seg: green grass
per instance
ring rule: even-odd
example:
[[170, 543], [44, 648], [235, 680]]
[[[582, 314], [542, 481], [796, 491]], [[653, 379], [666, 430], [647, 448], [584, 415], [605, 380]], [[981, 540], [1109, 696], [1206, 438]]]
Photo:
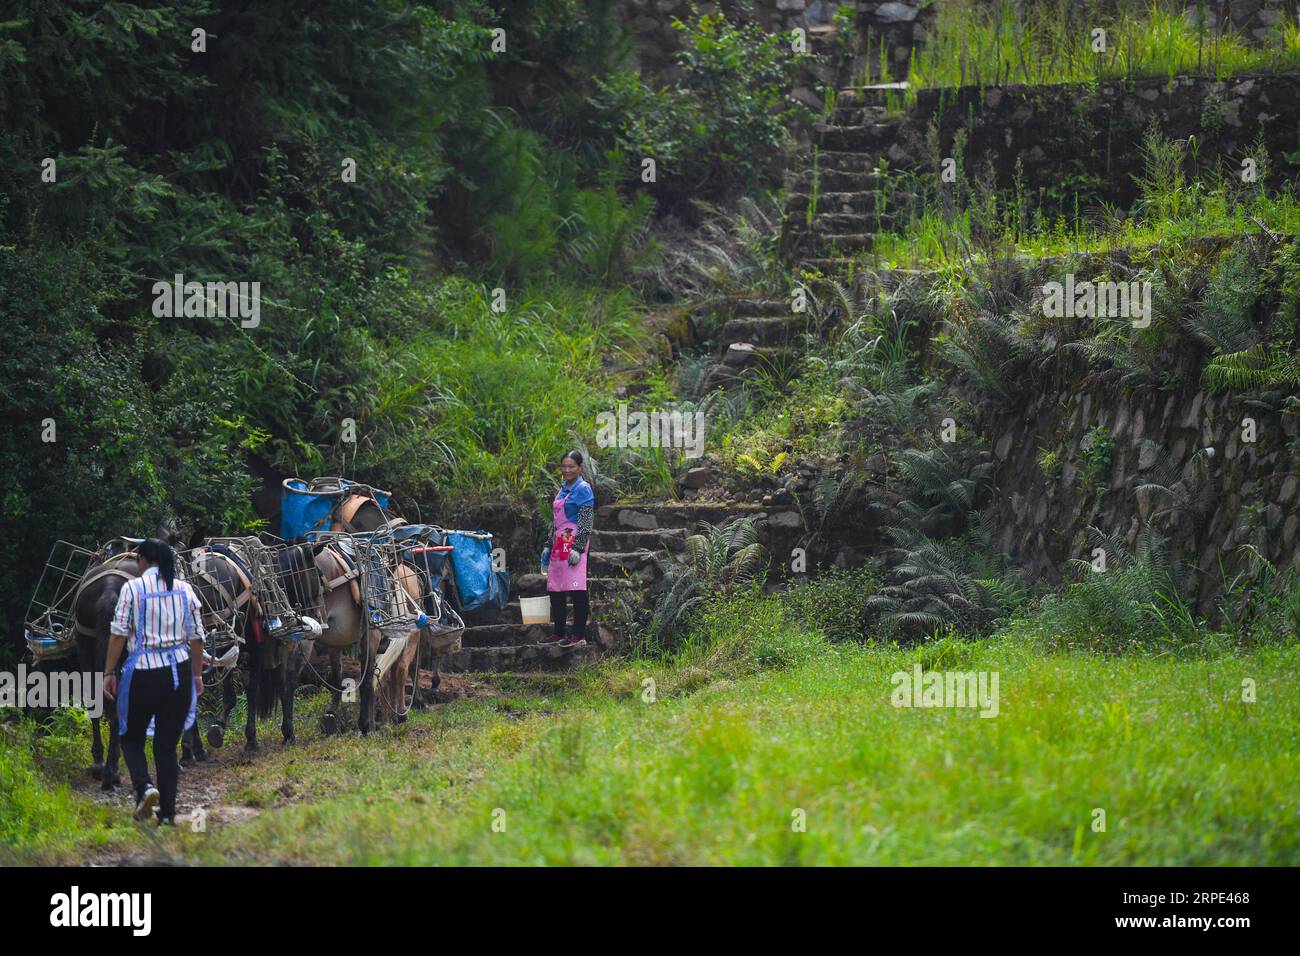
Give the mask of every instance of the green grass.
[[[202, 863], [535, 864], [883, 864], [1294, 865], [1300, 861], [1299, 762], [1294, 743], [1300, 730], [1300, 650], [1294, 644], [1180, 659], [1054, 653], [1005, 639], [965, 644], [950, 640], [911, 649], [832, 643], [801, 627], [766, 600], [745, 621], [726, 615], [709, 619], [698, 639], [672, 660], [610, 663], [554, 690], [461, 702], [372, 738], [318, 739], [304, 721], [304, 745], [290, 752], [277, 749], [233, 769], [234, 788], [223, 800], [243, 799], [264, 809], [248, 824], [173, 834], [159, 851]], [[1000, 714], [987, 720], [968, 710], [894, 708], [890, 676], [919, 660], [927, 667], [999, 673]], [[27, 837], [20, 859], [49, 859], [48, 845]], [[1257, 702], [1242, 702], [1242, 681], [1255, 681]], [[806, 833], [791, 828], [796, 809], [806, 813]], [[1105, 810], [1106, 832], [1092, 830], [1097, 808]], [[655, 700], [648, 701], [646, 679], [655, 681]]]
[[[375, 357], [379, 390], [370, 411], [386, 441], [382, 457], [391, 463], [388, 473], [400, 468], [421, 472], [443, 495], [457, 500], [513, 498], [551, 486], [560, 455], [574, 444], [575, 437], [593, 438], [599, 412], [610, 410], [614, 377], [602, 362], [611, 358], [624, 368], [644, 362], [638, 300], [629, 290], [610, 291], [560, 284], [511, 293], [502, 312], [493, 311], [491, 291], [466, 282], [448, 281], [426, 302], [431, 314], [423, 325], [398, 340], [377, 344]], [[424, 423], [418, 431], [408, 427], [411, 421]]]
[[[1213, 37], [1209, 27], [1198, 31], [1194, 5], [1189, 17], [1183, 13], [1188, 4], [1148, 3], [1120, 3], [1118, 13], [1102, 12], [1070, 0], [1050, 0], [1026, 5], [1022, 15], [1009, 0], [994, 4], [976, 4], [967, 0], [942, 2], [923, 47], [915, 51], [908, 70], [909, 97], [921, 88], [1021, 84], [1083, 83], [1094, 80], [1124, 80], [1155, 76], [1206, 75], [1222, 78], [1248, 73], [1300, 69], [1300, 29], [1293, 20], [1282, 20], [1268, 43], [1249, 46], [1233, 36]], [[1106, 30], [1105, 52], [1094, 52], [1092, 29]], [[1206, 4], [1208, 22], [1214, 20], [1213, 4]]]
[[[1103, 225], [1061, 218], [1051, 222], [1037, 222], [1023, 229], [996, 227], [998, 254], [1038, 258], [1056, 257], [1078, 253], [1099, 254], [1200, 240], [1261, 233], [1260, 225], [1282, 235], [1296, 235], [1300, 227], [1300, 204], [1290, 192], [1257, 195], [1241, 201], [1230, 198], [1224, 190], [1197, 181], [1185, 189], [1190, 195], [1187, 211], [1175, 217], [1138, 212]], [[902, 229], [877, 233], [871, 252], [861, 257], [868, 268], [921, 268], [979, 260], [988, 252], [971, 238], [975, 214], [970, 208], [958, 211], [949, 222], [938, 208], [927, 205]]]

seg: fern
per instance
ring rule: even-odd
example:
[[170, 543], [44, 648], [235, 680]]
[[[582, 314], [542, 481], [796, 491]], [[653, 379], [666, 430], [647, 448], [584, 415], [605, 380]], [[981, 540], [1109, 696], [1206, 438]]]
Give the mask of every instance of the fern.
[[1271, 388], [1283, 388], [1289, 390], [1300, 390], [1300, 354], [1265, 342], [1244, 350], [1215, 356], [1203, 371], [1202, 380], [1207, 388], [1216, 392]]

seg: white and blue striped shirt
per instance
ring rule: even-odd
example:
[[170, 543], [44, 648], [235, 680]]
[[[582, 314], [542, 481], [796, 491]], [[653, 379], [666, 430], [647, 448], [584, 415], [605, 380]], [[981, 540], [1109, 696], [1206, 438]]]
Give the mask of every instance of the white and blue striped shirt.
[[[172, 657], [165, 648], [181, 642], [174, 652], [176, 663], [189, 660], [189, 640], [203, 640], [202, 604], [189, 583], [178, 579], [174, 581], [173, 595], [149, 598], [145, 595], [164, 593], [168, 590], [160, 577], [158, 567], [151, 567], [141, 576], [127, 582], [120, 593], [110, 633], [127, 638], [126, 649], [128, 656], [141, 640], [144, 648], [135, 665], [139, 669], [154, 669], [171, 665]], [[143, 606], [143, 632], [138, 634], [141, 616], [140, 607]], [[188, 634], [186, 630], [186, 609], [184, 601], [188, 601]], [[164, 650], [151, 651], [150, 647]]]

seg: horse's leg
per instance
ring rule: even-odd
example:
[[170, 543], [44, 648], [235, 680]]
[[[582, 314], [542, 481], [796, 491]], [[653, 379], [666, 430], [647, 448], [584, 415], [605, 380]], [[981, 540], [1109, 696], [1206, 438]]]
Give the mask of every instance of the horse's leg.
[[[90, 772], [94, 779], [101, 779], [103, 773], [104, 751], [100, 730], [100, 717], [91, 717], [92, 735], [91, 745], [92, 757]], [[99, 673], [95, 667], [94, 646], [81, 637], [77, 637], [77, 650], [78, 666], [83, 673], [92, 674]], [[106, 698], [101, 703], [106, 706], [108, 702]]]
[[330, 672], [329, 682], [331, 695], [330, 706], [321, 719], [321, 729], [323, 734], [332, 735], [338, 731], [338, 720], [337, 715], [342, 696], [341, 677], [342, 666], [341, 661], [341, 649], [332, 646], [329, 650]]
[[222, 705], [219, 717], [210, 724], [206, 732], [208, 746], [218, 748], [223, 745], [225, 731], [228, 725], [229, 717], [237, 702], [237, 690], [235, 686], [235, 675], [232, 671], [224, 680], [222, 684]]
[[362, 636], [362, 668], [360, 674], [358, 727], [362, 734], [368, 734], [374, 725], [375, 709], [375, 688], [373, 680], [373, 672], [379, 641], [379, 632], [367, 627]]
[[106, 756], [101, 777], [101, 790], [113, 790], [120, 782], [120, 774], [118, 770], [118, 763], [120, 752], [120, 744], [118, 730], [118, 715], [117, 700], [106, 701], [105, 708], [105, 716], [109, 722], [109, 738]]
[[261, 644], [253, 643], [250, 649], [245, 693], [246, 697], [245, 751], [255, 751], [259, 749], [256, 724], [259, 704], [259, 687], [263, 656], [265, 649]]
[[181, 742], [182, 754], [180, 761], [180, 765], [184, 766], [194, 762], [203, 762], [207, 760], [207, 754], [204, 748], [201, 734], [198, 729], [196, 715], [196, 724], [183, 733]]
[[[120, 782], [118, 763], [120, 752], [117, 701], [105, 699], [105, 713], [109, 720], [109, 739], [106, 757], [101, 777], [101, 790], [113, 790]], [[103, 672], [107, 659], [111, 623], [114, 615], [118, 594], [111, 590], [106, 590], [100, 597], [96, 611], [96, 635], [95, 654], [97, 670]]]
[[293, 718], [294, 695], [305, 659], [314, 650], [314, 642], [308, 641], [291, 644], [285, 651], [285, 659], [282, 665], [281, 703], [282, 711], [282, 732], [285, 744], [289, 745], [295, 742]]

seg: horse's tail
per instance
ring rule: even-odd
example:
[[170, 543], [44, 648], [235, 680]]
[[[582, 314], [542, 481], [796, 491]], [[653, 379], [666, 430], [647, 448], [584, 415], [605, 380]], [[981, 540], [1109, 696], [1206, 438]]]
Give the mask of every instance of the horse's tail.
[[244, 631], [245, 647], [254, 648], [248, 663], [250, 670], [248, 677], [250, 682], [256, 682], [257, 712], [255, 716], [259, 719], [266, 719], [274, 714], [284, 687], [284, 672], [288, 669], [280, 660], [280, 654], [289, 654], [290, 650], [275, 643], [267, 632], [264, 620], [259, 616], [250, 614], [246, 619]]
[[283, 675], [285, 668], [281, 667], [260, 667], [257, 674], [258, 688], [257, 700], [258, 704], [258, 719], [264, 719], [269, 718], [274, 714], [279, 703], [284, 684]]

